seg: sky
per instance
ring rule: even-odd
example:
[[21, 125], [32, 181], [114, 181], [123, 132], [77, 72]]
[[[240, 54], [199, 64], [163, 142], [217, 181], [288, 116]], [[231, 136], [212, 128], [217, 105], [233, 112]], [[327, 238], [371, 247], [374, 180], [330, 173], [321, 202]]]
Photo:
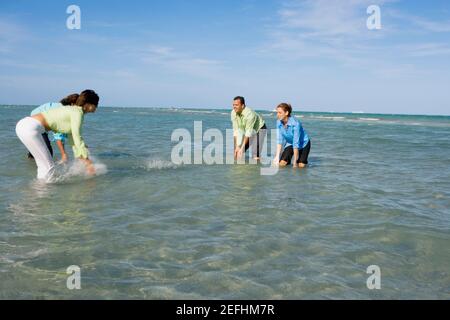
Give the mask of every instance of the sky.
[[[446, 0], [196, 0], [189, 1], [175, 0], [130, 1], [100, 0], [44, 1], [0, 0], [0, 104], [38, 104], [59, 100], [68, 94], [90, 88], [100, 93], [100, 105], [126, 107], [231, 108], [233, 96], [243, 95], [248, 105], [257, 109], [273, 109], [281, 102], [290, 102], [297, 111], [352, 112], [450, 115], [450, 2]], [[368, 30], [367, 25], [367, 9], [371, 4], [380, 7], [381, 29]], [[69, 5], [77, 5], [81, 12], [81, 29], [67, 29]]]

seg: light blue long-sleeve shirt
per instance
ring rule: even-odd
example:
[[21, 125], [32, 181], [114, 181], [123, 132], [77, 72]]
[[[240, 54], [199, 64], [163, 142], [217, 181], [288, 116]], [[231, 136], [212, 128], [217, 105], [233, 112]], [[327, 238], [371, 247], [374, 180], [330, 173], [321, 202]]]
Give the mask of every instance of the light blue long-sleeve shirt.
[[277, 120], [277, 143], [282, 145], [283, 149], [289, 146], [293, 146], [294, 149], [303, 149], [308, 144], [309, 140], [309, 136], [303, 128], [301, 122], [296, 119], [292, 116], [290, 116], [287, 123], [286, 128], [281, 120]]
[[[49, 102], [42, 105], [32, 110], [31, 115], [30, 113], [31, 116], [56, 108], [64, 106], [60, 103]], [[53, 139], [54, 141], [59, 140], [64, 144], [67, 139], [67, 134], [59, 133], [54, 131], [53, 135]]]

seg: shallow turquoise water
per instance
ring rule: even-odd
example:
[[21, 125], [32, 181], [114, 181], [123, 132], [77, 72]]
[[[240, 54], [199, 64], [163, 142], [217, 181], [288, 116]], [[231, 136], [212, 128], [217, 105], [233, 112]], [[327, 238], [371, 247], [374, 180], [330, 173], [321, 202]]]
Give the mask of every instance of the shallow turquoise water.
[[[107, 167], [107, 172], [89, 180], [81, 176], [69, 177], [58, 183], [43, 186], [35, 182], [35, 166], [25, 156], [25, 150], [14, 133], [15, 123], [33, 108], [24, 106], [0, 106], [3, 117], [0, 133], [0, 298], [87, 299], [96, 298], [175, 299], [320, 299], [359, 298], [363, 299], [450, 298], [450, 117], [307, 113], [301, 114], [304, 126], [312, 138], [311, 167], [302, 170], [282, 169], [274, 176], [261, 176], [259, 165], [172, 165], [171, 160], [171, 132], [178, 127], [192, 130], [194, 121], [202, 120], [204, 129], [217, 128], [223, 132], [230, 126], [228, 110], [202, 110], [119, 108], [100, 108], [96, 114], [86, 116], [84, 133], [85, 139], [97, 161]], [[381, 290], [367, 290], [366, 267], [377, 264], [381, 269]], [[66, 268], [77, 264], [81, 269], [81, 290], [68, 290]], [[274, 127], [275, 115], [265, 111], [263, 115], [270, 129]]]

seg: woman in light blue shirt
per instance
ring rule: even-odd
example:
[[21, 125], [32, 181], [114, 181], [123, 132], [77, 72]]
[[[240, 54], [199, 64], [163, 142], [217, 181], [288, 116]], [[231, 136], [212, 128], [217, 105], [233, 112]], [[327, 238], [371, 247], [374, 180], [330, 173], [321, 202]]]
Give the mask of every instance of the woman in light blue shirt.
[[281, 103], [277, 108], [277, 151], [274, 160], [274, 165], [285, 166], [292, 163], [292, 167], [305, 167], [308, 163], [308, 157], [310, 150], [311, 144], [309, 136], [303, 128], [301, 123], [291, 115], [292, 111], [291, 105], [286, 103]]
[[[79, 96], [78, 94], [71, 94], [57, 103], [52, 102], [41, 105], [33, 110], [30, 115], [31, 116], [56, 108], [63, 106], [70, 105], [74, 105]], [[53, 141], [55, 141], [61, 154], [61, 161], [66, 163], [67, 159], [67, 155], [65, 151], [64, 145], [67, 139], [67, 135], [62, 133], [54, 132], [53, 135]], [[53, 150], [47, 132], [42, 134], [44, 140], [52, 157], [53, 155]], [[28, 151], [28, 158], [33, 160], [33, 155]]]

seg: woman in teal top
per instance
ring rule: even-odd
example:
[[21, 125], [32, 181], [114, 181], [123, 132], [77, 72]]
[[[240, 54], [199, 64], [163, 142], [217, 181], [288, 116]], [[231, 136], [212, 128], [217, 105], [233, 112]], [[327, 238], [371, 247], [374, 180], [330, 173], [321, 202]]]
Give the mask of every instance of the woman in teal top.
[[[74, 105], [79, 96], [78, 94], [71, 94], [57, 103], [52, 102], [44, 104], [36, 108], [32, 111], [30, 115], [33, 116], [40, 113], [47, 111], [51, 109], [69, 105]], [[67, 134], [57, 132], [53, 132], [53, 141], [55, 141], [61, 154], [61, 161], [66, 163], [67, 159], [67, 155], [64, 148], [64, 145], [67, 139]], [[53, 150], [47, 132], [42, 134], [43, 138], [51, 155], [53, 156]], [[34, 159], [33, 155], [28, 151], [28, 159]]]

